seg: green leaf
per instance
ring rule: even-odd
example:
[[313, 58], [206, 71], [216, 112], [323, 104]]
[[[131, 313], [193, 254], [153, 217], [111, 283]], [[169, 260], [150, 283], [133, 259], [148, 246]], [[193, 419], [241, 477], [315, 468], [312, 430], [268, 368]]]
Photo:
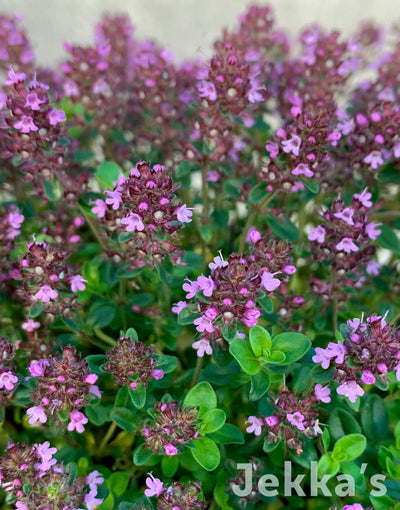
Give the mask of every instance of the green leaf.
[[367, 443], [366, 437], [361, 434], [349, 434], [337, 440], [333, 449], [332, 454], [332, 458], [337, 459], [341, 458], [342, 454], [346, 455], [345, 456], [344, 460], [348, 462], [360, 456], [364, 451], [366, 447]]
[[114, 422], [122, 429], [131, 432], [135, 432], [140, 426], [140, 421], [136, 418], [135, 414], [132, 410], [121, 407], [116, 407], [111, 410], [110, 416], [113, 422]]
[[266, 218], [267, 222], [272, 231], [279, 237], [285, 240], [293, 242], [297, 242], [299, 239], [299, 231], [295, 224], [285, 215], [280, 216], [283, 218], [278, 220], [272, 213], [267, 213]]
[[164, 255], [160, 265], [156, 265], [156, 267], [160, 280], [164, 283], [168, 285], [172, 284], [173, 278], [173, 272], [174, 268], [170, 258], [168, 255]]
[[203, 422], [200, 429], [202, 434], [207, 434], [212, 433], [220, 429], [224, 424], [226, 420], [226, 413], [221, 409], [209, 409], [202, 414], [201, 418]]
[[101, 367], [103, 365], [107, 362], [107, 359], [105, 355], [99, 355], [90, 355], [85, 358], [89, 368], [91, 372], [97, 375], [99, 375], [103, 374]]
[[260, 183], [256, 184], [250, 191], [248, 196], [249, 202], [249, 203], [254, 204], [255, 204], [261, 201], [268, 193], [265, 181]]
[[129, 390], [129, 394], [131, 398], [131, 400], [135, 407], [139, 409], [143, 408], [145, 404], [146, 400], [146, 388], [144, 384], [142, 383], [138, 383], [135, 389], [131, 388]]
[[111, 300], [107, 300], [103, 299], [93, 303], [89, 310], [89, 313], [87, 319], [87, 324], [94, 329], [102, 328], [107, 326], [111, 323], [114, 318], [117, 308], [116, 303]]
[[255, 375], [251, 376], [251, 387], [249, 396], [250, 400], [255, 401], [261, 399], [268, 390], [271, 384], [270, 380], [269, 375], [265, 370], [261, 370]]
[[95, 405], [90, 405], [85, 407], [85, 413], [90, 422], [97, 426], [103, 426], [106, 422], [110, 421], [110, 413], [111, 407], [109, 406], [107, 407], [100, 404]]
[[385, 438], [389, 431], [389, 417], [387, 409], [383, 400], [379, 395], [373, 394], [368, 395], [361, 413], [361, 423], [368, 439], [373, 443], [375, 443]]
[[229, 347], [229, 351], [235, 358], [239, 363], [243, 371], [250, 375], [255, 375], [260, 369], [260, 364], [259, 360], [255, 357], [251, 348], [249, 344], [243, 339], [235, 338], [231, 343]]
[[44, 303], [41, 301], [39, 301], [33, 305], [29, 308], [29, 317], [31, 318], [35, 318], [41, 314], [44, 311], [45, 307]]
[[236, 321], [231, 322], [233, 323], [223, 323], [222, 330], [222, 334], [225, 340], [229, 341], [230, 342], [236, 338], [237, 330], [237, 325]]
[[144, 443], [142, 443], [139, 447], [135, 449], [133, 457], [133, 461], [136, 466], [146, 465], [150, 460], [151, 463], [151, 459], [155, 457], [155, 454], [149, 449], [145, 447]]
[[199, 439], [194, 440], [194, 448], [190, 450], [190, 451], [194, 458], [202, 467], [208, 471], [212, 471], [217, 468], [220, 462], [220, 453], [218, 448], [215, 442], [211, 439], [207, 437], [202, 437]]
[[112, 493], [109, 493], [107, 497], [104, 500], [98, 507], [99, 510], [113, 510], [114, 506], [114, 497]]
[[125, 333], [125, 337], [129, 337], [132, 341], [136, 341], [137, 342], [139, 340], [138, 335], [135, 329], [133, 328], [129, 328]]
[[274, 305], [272, 300], [268, 295], [257, 300], [257, 304], [261, 306], [266, 312], [270, 314], [271, 313], [274, 311]]
[[339, 438], [351, 433], [361, 433], [361, 427], [357, 421], [349, 412], [344, 409], [336, 408], [331, 412], [328, 423], [329, 427], [329, 431], [331, 436], [334, 441], [338, 440]]
[[189, 307], [184, 307], [178, 315], [177, 320], [178, 324], [181, 325], [186, 325], [193, 324], [194, 320], [199, 317], [200, 317], [200, 314], [193, 314]]
[[173, 477], [177, 470], [179, 466], [179, 456], [177, 455], [171, 456], [165, 455], [167, 456], [163, 456], [161, 464], [162, 470], [165, 476], [169, 477]]
[[271, 348], [271, 337], [268, 331], [264, 328], [260, 326], [254, 326], [250, 328], [249, 335], [250, 342], [254, 355], [258, 357], [266, 353], [269, 353]]
[[210, 438], [218, 443], [225, 444], [244, 444], [244, 438], [242, 433], [239, 428], [232, 424], [225, 423], [219, 430], [211, 434], [210, 433]]
[[326, 453], [319, 459], [318, 464], [318, 469], [319, 479], [326, 475], [331, 476], [335, 475], [339, 471], [340, 467], [340, 463], [332, 457], [331, 453]]
[[63, 189], [58, 179], [54, 177], [50, 180], [46, 180], [43, 182], [43, 186], [44, 192], [46, 196], [49, 200], [53, 202], [58, 201], [63, 197]]
[[315, 180], [308, 178], [303, 178], [301, 179], [307, 189], [314, 194], [318, 194], [319, 192], [319, 188], [318, 184]]
[[275, 351], [282, 351], [285, 355], [285, 359], [281, 362], [274, 361], [277, 364], [289, 364], [299, 360], [307, 353], [311, 346], [311, 342], [308, 337], [300, 333], [294, 332], [280, 333], [272, 339], [271, 355]]
[[117, 497], [122, 495], [126, 490], [128, 486], [129, 482], [129, 473], [122, 471], [120, 472], [115, 472], [111, 474], [106, 483], [112, 493]]
[[400, 241], [395, 232], [391, 228], [386, 225], [382, 225], [378, 227], [381, 230], [381, 234], [377, 238], [377, 239], [381, 246], [389, 250], [398, 255], [400, 255]]
[[276, 350], [271, 352], [269, 356], [264, 356], [259, 359], [262, 359], [265, 363], [280, 364], [285, 364], [286, 357], [285, 353], [279, 350]]
[[119, 175], [123, 172], [120, 166], [116, 163], [112, 161], [103, 161], [98, 167], [96, 173], [95, 171], [95, 176], [99, 183], [104, 187], [113, 189], [114, 187], [113, 182], [118, 180]]
[[183, 402], [183, 406], [188, 406], [199, 407], [200, 415], [206, 412], [207, 410], [217, 408], [217, 398], [215, 392], [212, 387], [208, 382], [203, 381], [199, 383], [191, 389], [187, 394]]
[[175, 357], [167, 355], [155, 355], [157, 369], [162, 369], [164, 373], [165, 374], [173, 372], [177, 367], [177, 360]]

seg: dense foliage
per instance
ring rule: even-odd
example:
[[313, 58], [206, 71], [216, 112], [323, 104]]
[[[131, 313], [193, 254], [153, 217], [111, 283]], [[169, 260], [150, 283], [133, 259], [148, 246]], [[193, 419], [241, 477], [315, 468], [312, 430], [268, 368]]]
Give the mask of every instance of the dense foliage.
[[263, 508], [378, 510], [400, 509], [400, 285], [399, 270], [400, 240], [400, 43], [399, 32], [364, 22], [349, 39], [312, 25], [293, 38], [276, 27], [271, 7], [250, 6], [234, 31], [223, 31], [209, 60], [176, 63], [172, 54], [154, 42], [137, 40], [128, 17], [106, 15], [96, 28], [92, 47], [65, 45], [66, 59], [56, 70], [37, 67], [34, 54], [19, 19], [0, 16], [0, 67], [5, 80], [0, 92], [0, 327], [0, 505], [19, 510], [137, 510], [240, 509]]

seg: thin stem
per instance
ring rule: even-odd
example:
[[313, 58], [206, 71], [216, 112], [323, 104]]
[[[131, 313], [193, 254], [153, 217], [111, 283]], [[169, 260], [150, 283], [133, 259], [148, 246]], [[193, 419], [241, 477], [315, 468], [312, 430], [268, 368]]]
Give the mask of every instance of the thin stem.
[[117, 344], [117, 342], [108, 335], [104, 333], [101, 329], [97, 328], [99, 329], [94, 329], [94, 332], [98, 338], [99, 338], [108, 344], [112, 346], [118, 345]]
[[333, 327], [335, 333], [338, 328], [338, 307], [337, 284], [337, 277], [336, 268], [334, 264], [332, 265], [331, 276], [331, 280], [332, 302], [332, 315]]
[[113, 435], [117, 427], [117, 424], [113, 422], [110, 426], [102, 440], [99, 446], [99, 449], [101, 453]]
[[373, 218], [399, 218], [400, 216], [400, 211], [396, 211], [398, 210], [394, 211], [385, 211], [377, 212], [373, 213]]
[[96, 225], [93, 220], [82, 207], [81, 209], [83, 216], [84, 214], [85, 219], [96, 239], [99, 243], [105, 252], [107, 253], [109, 249], [107, 245], [101, 235]]
[[248, 218], [246, 223], [239, 238], [239, 249], [238, 251], [241, 255], [244, 251], [246, 237], [249, 230], [252, 225], [258, 214], [260, 214], [262, 210], [277, 194], [277, 190], [276, 190], [270, 194], [266, 195], [262, 201], [255, 208], [252, 214]]
[[171, 307], [171, 301], [170, 290], [168, 285], [164, 283], [163, 286], [165, 301], [167, 310], [169, 311]]
[[197, 384], [200, 374], [203, 364], [203, 357], [197, 357], [196, 366], [193, 375], [191, 383], [191, 388], [195, 386]]
[[124, 278], [122, 278], [119, 283], [119, 298], [121, 315], [122, 323], [124, 331], [126, 331], [127, 327], [126, 314], [125, 310], [126, 298], [127, 280]]
[[202, 176], [202, 200], [203, 204], [202, 217], [202, 223], [203, 225], [207, 223], [209, 219], [208, 217], [209, 215], [209, 208], [208, 193], [207, 178], [206, 171], [207, 173], [208, 160], [207, 156], [204, 156], [203, 161], [201, 172]]

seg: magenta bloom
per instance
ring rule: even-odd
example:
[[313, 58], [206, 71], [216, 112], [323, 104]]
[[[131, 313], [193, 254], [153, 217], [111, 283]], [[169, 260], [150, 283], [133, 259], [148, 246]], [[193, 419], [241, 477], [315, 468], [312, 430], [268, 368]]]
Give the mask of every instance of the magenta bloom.
[[361, 194], [354, 194], [354, 198], [360, 201], [364, 207], [368, 208], [372, 206], [372, 204], [371, 200], [372, 194], [367, 191], [368, 188], [365, 188], [362, 192]]
[[59, 123], [66, 121], [66, 116], [65, 111], [61, 110], [54, 109], [50, 111], [49, 116], [49, 121], [51, 125], [56, 125]]
[[331, 359], [326, 353], [325, 349], [318, 347], [315, 348], [316, 353], [313, 357], [312, 359], [314, 363], [321, 363], [321, 365], [323, 369], [327, 369], [329, 367]]
[[122, 203], [122, 197], [120, 192], [118, 191], [110, 190], [106, 190], [105, 192], [110, 197], [106, 199], [106, 203], [110, 205], [112, 205], [112, 210], [117, 210], [120, 206]]
[[280, 286], [281, 282], [278, 278], [274, 278], [274, 275], [279, 273], [274, 273], [272, 274], [268, 271], [264, 271], [261, 278], [261, 282], [265, 289], [269, 292], [271, 292], [275, 290]]
[[88, 484], [91, 491], [97, 491], [97, 486], [103, 483], [104, 482], [104, 478], [103, 477], [99, 471], [96, 470], [88, 474], [86, 478], [86, 483]]
[[32, 377], [43, 377], [45, 372], [45, 368], [49, 365], [49, 361], [46, 359], [41, 359], [38, 361], [32, 361], [29, 366], [28, 369]]
[[48, 285], [43, 285], [39, 290], [33, 297], [36, 299], [40, 300], [44, 303], [46, 303], [53, 299], [55, 299], [58, 297], [58, 293]]
[[163, 378], [164, 374], [164, 373], [162, 369], [154, 369], [151, 374], [151, 375], [155, 380], [159, 380], [159, 379]]
[[265, 418], [265, 421], [268, 426], [273, 427], [279, 422], [279, 418], [276, 416], [272, 415]]
[[336, 357], [335, 361], [338, 365], [344, 363], [345, 354], [347, 353], [347, 349], [344, 345], [339, 343], [329, 342], [328, 346], [325, 351], [326, 355], [331, 359]]
[[187, 277], [186, 280], [190, 283], [184, 283], [183, 285], [183, 289], [186, 293], [187, 291], [186, 299], [190, 299], [195, 296], [195, 295], [200, 289], [200, 287], [197, 281], [192, 282]]
[[18, 377], [15, 376], [11, 371], [7, 371], [0, 374], [0, 389], [6, 388], [5, 389], [9, 391], [10, 391], [14, 389], [14, 387], [18, 381]]
[[320, 384], [316, 384], [314, 390], [315, 395], [318, 400], [324, 403], [329, 403], [331, 400], [330, 396], [330, 391], [329, 387], [324, 387]]
[[45, 101], [40, 99], [35, 92], [31, 92], [25, 97], [26, 101], [24, 106], [28, 106], [29, 107], [33, 110], [40, 110], [40, 104], [44, 103]]
[[264, 424], [264, 422], [262, 419], [255, 416], [249, 416], [245, 423], [250, 423], [250, 426], [246, 428], [246, 432], [250, 433], [254, 433], [256, 436], [260, 436], [262, 432], [262, 428]]
[[357, 396], [361, 396], [364, 395], [364, 390], [358, 385], [356, 381], [352, 380], [353, 381], [347, 381], [339, 386], [337, 389], [338, 394], [346, 396], [352, 403], [356, 403]]
[[26, 322], [22, 323], [21, 327], [28, 332], [33, 332], [34, 330], [39, 328], [41, 324], [39, 323], [41, 322], [35, 322], [33, 319], [29, 318]]
[[302, 141], [300, 137], [294, 134], [293, 134], [291, 138], [287, 140], [283, 140], [281, 143], [283, 147], [283, 151], [286, 153], [292, 153], [297, 156], [299, 155], [299, 151]]
[[74, 430], [76, 430], [76, 432], [81, 433], [85, 430], [84, 427], [85, 424], [88, 423], [88, 419], [84, 416], [84, 414], [77, 410], [74, 410], [70, 412], [70, 423], [69, 423], [67, 428], [70, 432]]
[[365, 230], [367, 234], [371, 240], [375, 240], [381, 233], [381, 230], [377, 228], [382, 223], [377, 224], [373, 223], [370, 223], [366, 225]]
[[164, 450], [165, 454], [169, 456], [173, 456], [177, 454], [178, 452], [177, 448], [174, 445], [170, 443], [169, 443], [164, 446]]
[[343, 238], [336, 246], [336, 250], [347, 252], [345, 253], [357, 252], [359, 249], [355, 243], [353, 242], [351, 238]]
[[145, 227], [143, 222], [141, 218], [138, 214], [134, 213], [131, 213], [130, 215], [121, 219], [121, 223], [128, 226], [126, 226], [126, 231], [129, 232], [135, 231], [135, 230], [140, 232], [144, 230]]
[[287, 416], [288, 421], [300, 431], [304, 431], [305, 429], [304, 424], [303, 426], [304, 417], [300, 412], [296, 412], [294, 413], [288, 413]]
[[215, 101], [217, 97], [217, 93], [214, 84], [211, 82], [201, 81], [203, 82], [198, 83], [197, 87], [200, 94], [200, 97], [203, 97], [208, 99], [212, 101]]
[[152, 473], [149, 473], [149, 475], [146, 479], [146, 484], [148, 488], [144, 492], [144, 494], [148, 497], [156, 496], [158, 497], [164, 490], [163, 483], [160, 479], [156, 478], [153, 477]]
[[99, 218], [103, 218], [104, 217], [107, 210], [107, 206], [105, 202], [103, 200], [99, 199], [98, 198], [95, 202], [96, 205], [91, 210], [92, 213], [97, 215]]
[[72, 292], [77, 292], [78, 290], [82, 291], [85, 290], [86, 286], [85, 285], [85, 281], [87, 284], [87, 280], [84, 279], [83, 276], [79, 275], [74, 275], [76, 276], [71, 277], [70, 283]]
[[191, 216], [192, 218], [193, 213], [191, 208], [189, 208], [185, 205], [183, 205], [174, 210], [178, 220], [179, 221], [183, 223], [188, 223], [192, 221]]
[[217, 316], [217, 312], [215, 308], [209, 308], [204, 314], [204, 315], [194, 320], [194, 323], [196, 326], [197, 331], [201, 332], [206, 331], [210, 333], [214, 332], [214, 328], [212, 322]]
[[246, 310], [241, 320], [246, 326], [251, 327], [257, 325], [258, 319], [260, 317], [261, 313], [259, 310], [250, 308]]
[[172, 311], [174, 313], [179, 314], [187, 305], [186, 301], [178, 301], [178, 302], [173, 304]]
[[26, 134], [32, 131], [38, 131], [39, 128], [34, 124], [32, 117], [24, 115], [23, 115], [21, 119], [13, 124], [13, 128], [20, 130], [21, 132]]
[[19, 229], [24, 220], [24, 216], [22, 214], [16, 213], [10, 213], [7, 219], [10, 226], [11, 227], [15, 229]]
[[33, 424], [37, 422], [38, 421], [43, 424], [47, 421], [47, 417], [45, 411], [43, 407], [39, 405], [40, 406], [34, 406], [28, 409], [27, 413], [30, 418], [28, 419], [29, 424]]
[[373, 151], [363, 159], [364, 162], [369, 164], [373, 169], [377, 169], [379, 166], [383, 165], [384, 162], [380, 151]]
[[197, 350], [197, 356], [199, 357], [203, 357], [205, 353], [206, 354], [211, 355], [213, 351], [209, 341], [208, 341], [204, 339], [200, 339], [200, 340], [193, 343], [192, 347]]
[[376, 380], [374, 374], [369, 370], [364, 370], [362, 373], [361, 377], [362, 381], [366, 384], [373, 384], [375, 381]]
[[98, 376], [95, 374], [89, 374], [85, 377], [84, 381], [85, 383], [90, 384], [94, 384], [98, 380]]
[[297, 165], [291, 172], [294, 175], [303, 175], [306, 177], [312, 177], [314, 174], [314, 172], [310, 170], [309, 166], [307, 164], [301, 163]]
[[347, 207], [342, 211], [338, 213], [334, 213], [334, 217], [341, 219], [348, 224], [352, 226], [354, 225], [354, 223], [353, 219], [354, 211], [352, 208]]
[[203, 276], [205, 275], [200, 275], [197, 280], [199, 287], [203, 292], [204, 296], [209, 297], [211, 297], [213, 292], [216, 287], [215, 283], [212, 279], [211, 276], [207, 277]]
[[320, 225], [316, 226], [318, 227], [311, 227], [310, 232], [308, 239], [311, 241], [316, 241], [319, 243], [323, 243], [325, 240], [326, 231], [325, 228]]

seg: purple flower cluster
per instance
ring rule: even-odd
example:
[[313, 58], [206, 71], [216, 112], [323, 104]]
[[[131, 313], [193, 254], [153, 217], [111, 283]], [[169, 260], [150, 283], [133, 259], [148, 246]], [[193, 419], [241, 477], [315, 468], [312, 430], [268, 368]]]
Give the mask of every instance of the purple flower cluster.
[[321, 364], [323, 369], [328, 369], [332, 365], [335, 370], [333, 380], [338, 381], [337, 393], [346, 396], [353, 404], [359, 396], [365, 395], [361, 384], [373, 384], [378, 381], [385, 386], [388, 382], [388, 374], [396, 371], [396, 379], [400, 382], [400, 329], [386, 323], [385, 317], [373, 314], [365, 320], [356, 318], [347, 321], [346, 334], [343, 343], [331, 341], [325, 349], [317, 347], [313, 362]]
[[165, 402], [155, 402], [152, 414], [152, 422], [148, 422], [144, 427], [141, 433], [145, 438], [145, 447], [151, 449], [154, 453], [172, 456], [177, 455], [182, 446], [192, 440], [200, 437], [198, 431], [200, 424], [197, 416], [198, 412], [195, 408], [189, 407], [180, 408], [179, 402], [172, 400]]
[[15, 15], [8, 17], [4, 15], [0, 15], [0, 69], [3, 71], [8, 71], [10, 63], [18, 70], [23, 70], [27, 72], [30, 72], [35, 59], [31, 46], [25, 34], [24, 30], [19, 27], [18, 24], [21, 19], [19, 16]]
[[94, 471], [85, 477], [76, 478], [72, 483], [69, 471], [53, 457], [58, 451], [47, 442], [30, 446], [9, 443], [6, 453], [0, 459], [0, 486], [12, 496], [15, 510], [30, 510], [37, 508], [52, 510], [75, 510], [85, 504], [88, 510], [93, 510], [95, 505], [101, 504], [103, 500], [97, 496], [98, 486], [103, 483], [104, 479], [98, 471]]
[[185, 301], [181, 301], [172, 308], [175, 313], [179, 313], [188, 306], [193, 313], [201, 315], [193, 321], [200, 337], [192, 345], [197, 351], [198, 356], [203, 357], [204, 353], [211, 354], [213, 349], [219, 346], [225, 349], [224, 334], [224, 327], [228, 327], [241, 325], [249, 327], [256, 325], [261, 314], [260, 307], [256, 302], [267, 294], [271, 295], [283, 284], [285, 279], [296, 271], [289, 256], [290, 246], [281, 242], [268, 242], [254, 229], [251, 235], [252, 248], [250, 256], [240, 256], [236, 254], [231, 254], [226, 261], [220, 256], [215, 257], [213, 262], [209, 264], [211, 275], [207, 277], [202, 274], [194, 281], [187, 280], [183, 285], [183, 290], [187, 293], [185, 298], [193, 301], [189, 304]]
[[4, 405], [10, 401], [17, 386], [19, 381], [15, 373], [14, 356], [15, 358], [15, 346], [11, 344], [4, 338], [0, 336], [0, 405]]
[[[171, 174], [165, 171], [162, 165], [157, 164], [152, 167], [146, 162], [140, 162], [130, 172], [128, 178], [121, 174], [113, 190], [105, 190], [106, 200], [98, 199], [91, 211], [97, 215], [108, 230], [132, 233], [123, 245], [126, 251], [126, 255], [133, 267], [141, 267], [147, 264], [159, 265], [163, 257], [168, 253], [174, 263], [179, 263], [182, 255], [176, 243], [179, 239], [177, 232], [185, 223], [189, 223], [193, 214], [192, 210], [174, 198], [179, 185], [173, 183]], [[165, 238], [167, 233], [169, 239]]]
[[157, 510], [203, 510], [207, 507], [205, 499], [199, 499], [201, 492], [201, 482], [175, 482], [171, 484], [166, 484], [159, 479], [154, 477], [152, 473], [148, 473], [148, 477], [146, 479], [146, 484], [147, 488], [144, 492], [147, 497], [157, 497]]
[[249, 433], [253, 433], [258, 437], [267, 429], [266, 442], [271, 443], [282, 440], [292, 449], [298, 454], [302, 453], [302, 445], [301, 436], [309, 437], [315, 437], [322, 433], [319, 423], [317, 406], [319, 402], [330, 403], [330, 389], [319, 384], [316, 384], [313, 392], [307, 395], [297, 395], [285, 386], [282, 387], [275, 399], [271, 400], [274, 410], [273, 415], [266, 417], [249, 416], [247, 422], [251, 425], [245, 430]]
[[89, 421], [79, 409], [90, 403], [94, 397], [101, 398], [101, 393], [96, 383], [98, 376], [90, 372], [86, 361], [81, 358], [80, 354], [76, 354], [74, 347], [68, 346], [63, 348], [62, 357], [56, 354], [52, 354], [46, 359], [41, 359], [31, 362], [29, 368], [30, 375], [35, 379], [35, 388], [31, 393], [31, 399], [36, 405], [27, 410], [30, 424], [52, 422], [62, 427], [64, 422], [68, 421], [67, 429], [71, 432], [75, 430], [79, 433], [84, 432], [84, 425]]
[[137, 384], [141, 383], [146, 385], [151, 379], [158, 380], [164, 376], [163, 370], [157, 368], [156, 360], [154, 356], [155, 348], [145, 346], [143, 343], [133, 340], [129, 337], [122, 337], [118, 340], [118, 344], [106, 354], [107, 358], [107, 362], [103, 368], [112, 374], [116, 385], [136, 388]]

